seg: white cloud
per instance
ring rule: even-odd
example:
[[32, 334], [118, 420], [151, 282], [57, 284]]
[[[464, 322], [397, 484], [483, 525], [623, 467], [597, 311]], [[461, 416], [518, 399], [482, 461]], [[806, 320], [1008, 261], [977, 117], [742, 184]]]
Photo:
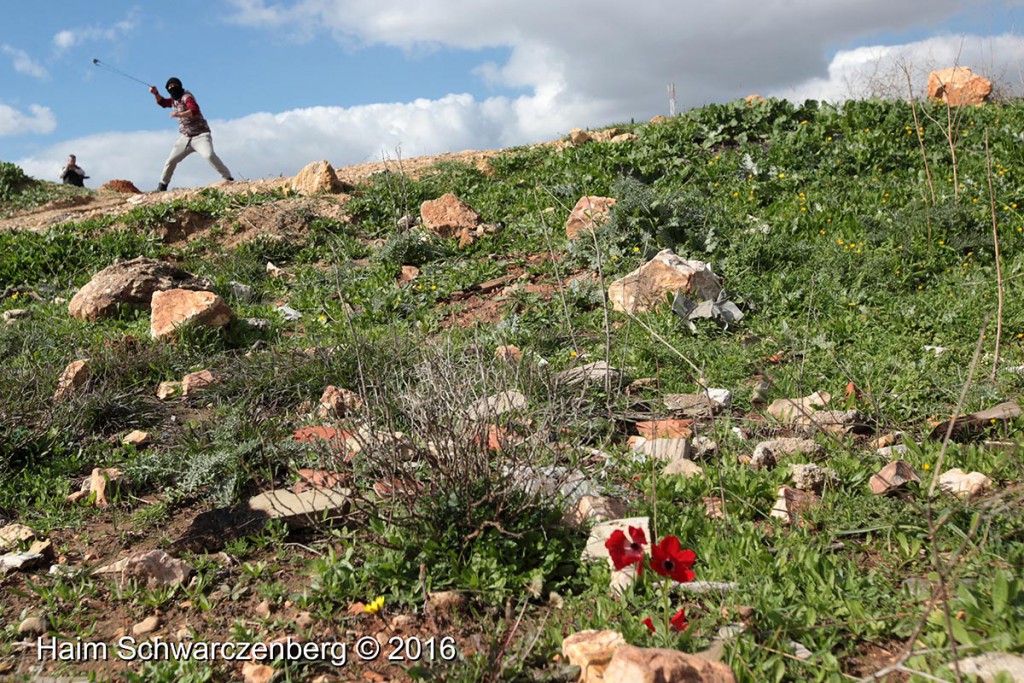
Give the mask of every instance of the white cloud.
[[780, 88], [826, 73], [829, 47], [882, 31], [896, 31], [949, 17], [963, 6], [959, 0], [730, 0], [686, 4], [675, 0], [649, 0], [624, 6], [616, 0], [559, 0], [556, 13], [550, 0], [389, 0], [301, 0], [287, 3], [264, 0], [233, 0], [233, 21], [243, 25], [304, 35], [327, 31], [342, 42], [390, 46], [405, 50], [426, 46], [472, 49], [491, 47], [510, 49], [507, 63], [483, 65], [476, 72], [492, 83], [547, 92], [559, 91], [567, 101], [575, 98], [602, 104], [599, 110], [617, 118], [664, 110], [666, 83], [676, 82], [681, 107], [732, 99], [754, 91]]
[[13, 67], [16, 72], [34, 77], [41, 80], [47, 79], [49, 74], [45, 67], [33, 59], [28, 53], [23, 50], [15, 48], [7, 44], [1, 44], [0, 50], [11, 58]]
[[108, 26], [101, 26], [81, 27], [61, 30], [54, 35], [52, 41], [57, 53], [59, 54], [84, 43], [102, 41], [115, 42], [132, 32], [137, 27], [137, 11], [133, 10], [125, 19]]
[[29, 106], [29, 114], [24, 113], [12, 107], [0, 103], [0, 136], [8, 136], [29, 133], [47, 134], [53, 132], [56, 127], [56, 119], [53, 113], [49, 108], [34, 104]]
[[812, 99], [834, 101], [872, 96], [907, 98], [909, 92], [904, 67], [909, 71], [915, 97], [924, 97], [929, 71], [956, 65], [970, 67], [975, 73], [989, 78], [1004, 94], [1021, 93], [1024, 85], [1024, 37], [1008, 34], [1000, 36], [939, 36], [905, 45], [893, 46], [866, 46], [837, 53], [829, 66], [826, 75], [764, 93], [797, 101]]

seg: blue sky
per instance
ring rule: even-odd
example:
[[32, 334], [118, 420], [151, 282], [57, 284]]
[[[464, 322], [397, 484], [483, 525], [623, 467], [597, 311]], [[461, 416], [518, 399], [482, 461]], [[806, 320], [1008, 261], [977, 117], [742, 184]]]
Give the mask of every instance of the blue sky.
[[[675, 81], [680, 109], [752, 94], [837, 100], [854, 94], [865, 73], [884, 74], [898, 62], [912, 65], [921, 88], [928, 69], [963, 63], [1017, 90], [1024, 81], [1024, 1], [1006, 0], [721, 0], [715, 3], [675, 0], [649, 0], [631, 5], [605, 0], [182, 0], [170, 3], [56, 1], [8, 4], [0, 34], [0, 159], [16, 161], [34, 176], [52, 179], [66, 154], [75, 152], [94, 186], [112, 178], [128, 178], [144, 189], [153, 186], [176, 135], [176, 125], [153, 102], [145, 87], [92, 65], [93, 57], [161, 87], [169, 76], [179, 76], [212, 122], [216, 149], [238, 178], [292, 175], [308, 162], [326, 158], [337, 166], [390, 157], [505, 146], [553, 139], [575, 127], [592, 127], [667, 113], [665, 84]], [[194, 156], [181, 164], [172, 185], [201, 185], [218, 180], [214, 171]]]

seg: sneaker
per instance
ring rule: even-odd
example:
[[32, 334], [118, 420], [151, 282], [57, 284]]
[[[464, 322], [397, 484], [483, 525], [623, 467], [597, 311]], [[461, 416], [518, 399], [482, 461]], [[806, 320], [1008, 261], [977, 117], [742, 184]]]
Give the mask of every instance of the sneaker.
[[235, 181], [234, 178], [229, 176], [226, 180], [228, 182], [233, 182]]
[[168, 184], [160, 182], [157, 187], [156, 192], [163, 192], [167, 190], [167, 185]]

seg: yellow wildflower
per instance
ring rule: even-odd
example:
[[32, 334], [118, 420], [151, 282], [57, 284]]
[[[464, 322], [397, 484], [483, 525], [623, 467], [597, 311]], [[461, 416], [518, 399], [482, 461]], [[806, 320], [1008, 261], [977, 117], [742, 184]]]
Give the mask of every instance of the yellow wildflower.
[[385, 599], [383, 596], [378, 596], [380, 597], [375, 598], [371, 603], [365, 606], [365, 612], [370, 614], [374, 614], [380, 611], [384, 605]]

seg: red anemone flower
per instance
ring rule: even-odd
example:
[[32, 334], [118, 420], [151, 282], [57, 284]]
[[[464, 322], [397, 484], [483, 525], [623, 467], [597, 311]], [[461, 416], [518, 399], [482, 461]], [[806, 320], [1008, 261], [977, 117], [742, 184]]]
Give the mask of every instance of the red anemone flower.
[[[684, 609], [680, 609], [670, 618], [669, 623], [672, 629], [678, 632], [684, 632], [689, 627], [689, 623], [686, 617]], [[655, 634], [656, 630], [651, 617], [647, 617], [641, 623], [651, 632]]]
[[674, 536], [666, 536], [660, 543], [653, 545], [651, 550], [652, 556], [651, 566], [654, 571], [660, 575], [669, 577], [678, 582], [683, 583], [693, 581], [695, 577], [692, 567], [696, 559], [695, 553], [688, 549], [681, 549], [679, 539]]
[[686, 617], [684, 609], [680, 609], [671, 617], [670, 622], [671, 626], [678, 632], [684, 632], [689, 627], [689, 623]]
[[632, 564], [638, 564], [638, 570], [642, 570], [642, 561], [644, 554], [644, 546], [647, 542], [644, 531], [640, 528], [628, 526], [629, 539], [621, 529], [615, 530], [604, 544], [616, 570], [620, 570]]

